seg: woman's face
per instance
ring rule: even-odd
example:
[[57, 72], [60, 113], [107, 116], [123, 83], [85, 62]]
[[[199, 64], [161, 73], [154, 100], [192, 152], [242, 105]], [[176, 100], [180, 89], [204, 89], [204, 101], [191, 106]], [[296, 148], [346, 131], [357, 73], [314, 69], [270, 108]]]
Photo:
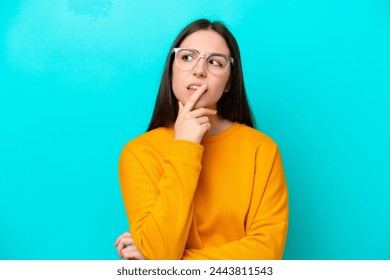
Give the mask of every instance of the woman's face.
[[[229, 65], [225, 72], [219, 75], [210, 74], [210, 73], [206, 67], [206, 59], [200, 59], [197, 65], [192, 70], [184, 70], [178, 66], [176, 62], [173, 63], [172, 70], [172, 86], [175, 97], [185, 105], [190, 97], [195, 91], [197, 86], [204, 84], [207, 84], [207, 89], [196, 103], [195, 108], [204, 108], [216, 109], [216, 105], [218, 101], [227, 89], [230, 73], [230, 69], [231, 65]], [[220, 53], [230, 57], [230, 51], [223, 37], [213, 30], [200, 30], [191, 34], [184, 39], [179, 47], [182, 48], [190, 48], [198, 50], [201, 56], [206, 56], [211, 53]]]

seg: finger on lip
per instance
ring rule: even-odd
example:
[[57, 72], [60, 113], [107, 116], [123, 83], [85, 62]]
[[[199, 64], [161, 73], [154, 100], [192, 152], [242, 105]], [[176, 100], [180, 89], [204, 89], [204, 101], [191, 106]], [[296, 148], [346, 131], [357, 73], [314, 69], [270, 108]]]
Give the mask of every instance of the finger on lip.
[[197, 89], [193, 94], [193, 96], [192, 94], [193, 98], [197, 99], [201, 97], [207, 90], [207, 86], [205, 85], [203, 85]]
[[201, 84], [203, 85], [191, 85], [187, 87], [187, 89], [197, 91], [205, 91], [203, 90], [207, 89], [207, 85], [205, 84]]
[[207, 90], [207, 85], [205, 84], [203, 84], [196, 90], [203, 93], [204, 92]]

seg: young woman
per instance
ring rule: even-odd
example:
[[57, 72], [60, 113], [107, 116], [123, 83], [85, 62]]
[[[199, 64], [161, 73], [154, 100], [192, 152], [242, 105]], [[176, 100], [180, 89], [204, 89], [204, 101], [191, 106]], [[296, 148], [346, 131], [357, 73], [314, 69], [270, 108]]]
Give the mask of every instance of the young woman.
[[119, 236], [115, 243], [119, 256], [128, 259], [281, 259], [287, 235], [288, 215], [287, 188], [278, 147], [269, 137], [253, 128], [253, 123], [244, 85], [239, 49], [235, 38], [222, 23], [199, 20], [188, 25], [177, 37], [168, 56], [148, 132], [130, 141], [124, 148], [120, 156], [119, 171], [121, 189], [131, 230]]

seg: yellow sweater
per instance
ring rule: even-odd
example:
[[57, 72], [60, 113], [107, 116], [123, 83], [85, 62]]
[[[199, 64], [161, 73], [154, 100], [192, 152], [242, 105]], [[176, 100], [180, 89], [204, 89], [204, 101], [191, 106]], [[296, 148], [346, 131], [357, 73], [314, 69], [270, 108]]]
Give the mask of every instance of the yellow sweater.
[[266, 135], [242, 124], [234, 123], [230, 128], [216, 135], [204, 137], [201, 145], [190, 141], [174, 140], [174, 128], [158, 128], [142, 135], [129, 142], [122, 151], [119, 163], [119, 173], [121, 189], [130, 226], [130, 230], [136, 244], [146, 259], [281, 259], [287, 234], [288, 214], [287, 189], [280, 155], [276, 144]]

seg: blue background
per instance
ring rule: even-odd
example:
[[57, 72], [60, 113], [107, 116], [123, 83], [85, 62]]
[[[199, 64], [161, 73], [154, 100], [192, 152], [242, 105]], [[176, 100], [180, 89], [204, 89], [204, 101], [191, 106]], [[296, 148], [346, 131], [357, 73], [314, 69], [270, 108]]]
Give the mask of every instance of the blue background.
[[126, 142], [145, 131], [151, 115], [165, 59], [172, 42], [180, 30], [191, 21], [202, 17], [225, 22], [239, 41], [249, 99], [259, 129], [274, 138], [280, 146], [289, 185], [290, 205], [290, 225], [284, 259], [390, 259], [389, 117], [390, 97], [390, 2], [386, 0], [348, 0], [180, 1], [107, 1], [89, 0], [47, 1], [37, 0], [21, 1], [1, 0], [0, 8], [0, 259], [118, 259], [112, 243], [128, 226], [117, 177], [117, 164], [120, 151]]

